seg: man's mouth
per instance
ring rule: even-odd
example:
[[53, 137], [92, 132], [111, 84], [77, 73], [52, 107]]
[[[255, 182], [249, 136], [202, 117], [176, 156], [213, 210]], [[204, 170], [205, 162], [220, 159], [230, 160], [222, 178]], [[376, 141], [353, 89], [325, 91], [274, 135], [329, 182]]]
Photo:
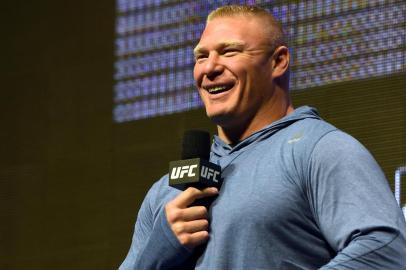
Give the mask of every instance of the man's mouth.
[[235, 85], [231, 84], [226, 84], [228, 85], [222, 85], [210, 86], [202, 87], [205, 89], [211, 94], [218, 94], [229, 90]]

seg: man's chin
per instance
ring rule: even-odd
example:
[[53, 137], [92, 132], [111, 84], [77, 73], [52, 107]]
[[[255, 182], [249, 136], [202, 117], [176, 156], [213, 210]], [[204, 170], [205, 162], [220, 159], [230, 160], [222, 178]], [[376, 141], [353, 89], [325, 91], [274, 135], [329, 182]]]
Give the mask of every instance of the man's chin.
[[210, 112], [206, 111], [206, 113], [208, 117], [212, 122], [218, 126], [225, 127], [227, 127], [233, 124], [237, 118], [231, 113], [229, 111], [228, 113], [224, 112]]

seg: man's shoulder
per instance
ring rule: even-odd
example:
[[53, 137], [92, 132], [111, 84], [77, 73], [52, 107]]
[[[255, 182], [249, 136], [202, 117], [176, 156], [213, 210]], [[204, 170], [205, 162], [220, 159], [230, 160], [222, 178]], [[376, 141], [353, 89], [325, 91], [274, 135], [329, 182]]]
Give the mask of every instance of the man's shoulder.
[[177, 195], [180, 191], [176, 189], [169, 186], [169, 181], [168, 174], [165, 174], [158, 180], [152, 185], [147, 194], [145, 200], [148, 200], [150, 205], [153, 209], [157, 210], [164, 206], [165, 204]]
[[338, 130], [338, 128], [321, 118], [306, 118], [296, 122], [291, 126], [294, 128], [303, 129], [309, 133], [318, 134], [322, 136], [327, 133], [336, 130]]
[[148, 196], [159, 197], [166, 197], [167, 195], [176, 194], [180, 192], [178, 190], [174, 188], [169, 186], [169, 178], [168, 174], [165, 174], [158, 180], [153, 184], [148, 192]]
[[298, 162], [300, 160], [306, 164], [317, 151], [317, 156], [322, 157], [327, 154], [341, 151], [348, 154], [352, 151], [366, 151], [365, 147], [356, 139], [349, 134], [343, 131], [331, 124], [321, 119], [307, 118], [294, 123], [285, 129], [279, 136], [280, 146], [285, 154], [285, 156], [290, 156]]
[[306, 118], [297, 121], [285, 128], [283, 132], [279, 135], [288, 143], [286, 144], [296, 147], [305, 147], [307, 148], [312, 147], [324, 136], [329, 133], [335, 133], [335, 131], [341, 131], [331, 124], [319, 118]]

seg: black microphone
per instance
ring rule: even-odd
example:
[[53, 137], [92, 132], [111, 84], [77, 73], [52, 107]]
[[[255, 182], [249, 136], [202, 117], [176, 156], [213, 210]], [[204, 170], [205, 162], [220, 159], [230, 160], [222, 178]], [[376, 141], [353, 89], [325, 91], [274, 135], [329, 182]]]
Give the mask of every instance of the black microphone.
[[[221, 172], [221, 167], [208, 161], [210, 154], [210, 136], [208, 132], [199, 130], [189, 130], [184, 133], [182, 145], [181, 160], [169, 162], [169, 185], [180, 190], [184, 190], [189, 187], [195, 187], [199, 189], [203, 189], [207, 187], [216, 187], [220, 189], [222, 183]], [[187, 269], [195, 268], [196, 262], [204, 252], [207, 244], [203, 244], [195, 248], [192, 255], [187, 260], [184, 265]], [[203, 206], [208, 209], [216, 198], [217, 197], [207, 197], [196, 200], [189, 206]]]
[[169, 185], [180, 190], [184, 190], [189, 187], [195, 187], [199, 189], [203, 189], [207, 187], [215, 187], [219, 189], [222, 183], [221, 172], [221, 167], [208, 161], [210, 153], [210, 136], [208, 132], [200, 130], [189, 130], [184, 133], [182, 145], [182, 151], [181, 160], [175, 161], [171, 161], [169, 164]]

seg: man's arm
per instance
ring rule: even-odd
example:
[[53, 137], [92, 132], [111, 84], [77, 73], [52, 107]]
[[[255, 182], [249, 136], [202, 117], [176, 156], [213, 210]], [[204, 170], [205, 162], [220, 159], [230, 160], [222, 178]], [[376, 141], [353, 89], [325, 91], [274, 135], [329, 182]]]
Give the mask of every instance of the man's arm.
[[316, 221], [329, 244], [337, 253], [336, 257], [320, 269], [406, 269], [406, 223], [383, 174], [378, 165], [369, 152], [357, 141], [350, 136], [339, 131], [333, 131], [324, 136], [315, 147], [311, 156], [311, 162], [309, 168], [309, 182], [308, 196]]
[[208, 240], [207, 225], [207, 212], [198, 206], [188, 207], [189, 203], [193, 203], [196, 199], [217, 194], [217, 192], [210, 189], [201, 191], [196, 189], [189, 189], [181, 193], [174, 199], [167, 204], [165, 208], [159, 209], [155, 202], [161, 198], [156, 198], [163, 195], [158, 193], [159, 189], [157, 183], [148, 193], [139, 211], [133, 237], [131, 246], [126, 258], [118, 270], [165, 269], [176, 269], [185, 263], [192, 254], [193, 248]]
[[217, 188], [211, 187], [201, 190], [191, 187], [182, 192], [173, 200], [166, 205], [165, 208], [166, 217], [169, 225], [173, 233], [181, 244], [191, 250], [198, 246], [207, 242], [209, 238], [208, 227], [209, 229], [208, 216], [208, 209], [204, 206], [191, 206], [196, 200], [210, 196], [214, 196], [218, 194]]

